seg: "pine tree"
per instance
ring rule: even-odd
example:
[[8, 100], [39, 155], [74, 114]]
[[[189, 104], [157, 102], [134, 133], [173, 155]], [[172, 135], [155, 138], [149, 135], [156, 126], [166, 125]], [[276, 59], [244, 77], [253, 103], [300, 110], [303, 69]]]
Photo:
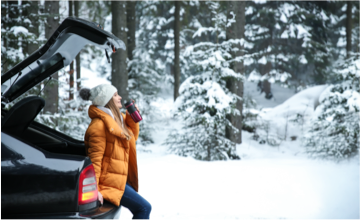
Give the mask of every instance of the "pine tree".
[[[40, 123], [50, 127], [67, 135], [78, 140], [83, 140], [87, 128], [91, 121], [88, 115], [88, 109], [91, 104], [91, 101], [83, 101], [80, 97], [76, 96], [71, 100], [67, 100], [68, 96], [64, 96], [59, 98], [59, 109], [58, 113], [52, 114], [47, 113], [43, 113], [38, 115], [35, 120]], [[66, 75], [65, 70], [60, 72], [59, 90], [67, 91], [68, 84], [61, 80], [61, 75]]]
[[107, 16], [111, 14], [111, 1], [85, 1], [83, 5], [82, 12], [82, 16], [80, 17], [85, 17], [90, 21], [92, 21], [97, 23], [104, 27], [106, 22]]
[[250, 79], [256, 81], [263, 81], [262, 88], [269, 99], [270, 85], [265, 82], [274, 83], [278, 82], [284, 86], [289, 87], [295, 87], [297, 91], [302, 89], [309, 85], [325, 84], [327, 77], [327, 70], [333, 61], [338, 57], [333, 55], [338, 51], [334, 37], [334, 33], [338, 27], [337, 21], [338, 17], [333, 15], [335, 10], [339, 11], [338, 2], [315, 2], [303, 1], [287, 2], [272, 1], [264, 3], [247, 2], [246, 19], [246, 29], [245, 33], [246, 37], [253, 45], [251, 52], [258, 53], [257, 59], [250, 63], [247, 74], [250, 74]]
[[16, 1], [1, 1], [1, 26], [2, 24], [1, 33], [1, 74], [3, 74], [9, 70], [22, 60], [30, 54], [28, 49], [29, 43], [36, 43], [37, 37], [36, 30], [32, 29], [32, 27], [39, 27], [33, 19], [29, 17], [33, 15], [29, 13], [33, 6], [34, 5], [27, 1], [20, 2]]
[[151, 124], [156, 114], [156, 110], [151, 106], [152, 100], [156, 99], [158, 93], [160, 89], [159, 81], [163, 81], [164, 74], [164, 65], [161, 58], [155, 56], [154, 51], [158, 50], [157, 34], [156, 36], [158, 19], [155, 15], [154, 17], [156, 5], [152, 2], [143, 1], [136, 4], [138, 14], [136, 15], [139, 21], [139, 28], [136, 32], [136, 46], [132, 54], [132, 60], [129, 60], [128, 64], [129, 74], [129, 97], [135, 100], [141, 109], [141, 113], [143, 120], [140, 124], [140, 131], [138, 144], [145, 145], [153, 142], [149, 131], [156, 129]]
[[332, 60], [331, 48], [332, 48], [331, 42], [329, 34], [331, 31], [329, 25], [329, 20], [326, 20], [325, 17], [326, 11], [323, 9], [327, 7], [327, 2], [301, 2], [297, 3], [303, 8], [303, 13], [301, 14], [307, 18], [303, 22], [306, 27], [308, 31], [311, 35], [304, 41], [304, 45], [302, 45], [306, 61], [307, 59], [307, 68], [311, 70], [310, 76], [313, 81], [309, 82], [317, 85], [326, 83], [328, 68], [331, 64]]
[[[174, 51], [175, 49], [174, 20], [175, 6], [173, 2], [169, 2], [149, 1], [148, 3], [152, 8], [152, 14], [156, 22], [148, 21], [149, 24], [147, 28], [147, 31], [151, 32], [157, 40], [157, 47], [153, 48], [153, 55], [156, 59], [160, 57], [162, 62], [165, 66], [166, 77], [165, 82], [174, 85], [174, 91], [175, 89], [175, 78], [174, 80], [175, 72], [175, 55]], [[187, 10], [190, 6], [188, 5], [195, 1], [186, 2], [188, 1], [179, 1], [179, 15], [180, 25], [179, 32], [179, 58], [180, 74], [179, 81], [180, 83], [189, 75], [188, 70], [188, 62], [183, 56], [184, 49], [187, 44], [186, 33], [192, 32], [191, 30], [183, 28], [187, 24], [188, 20], [187, 18], [192, 16]]]
[[[314, 157], [328, 158], [338, 160], [351, 157], [358, 153], [359, 145], [359, 112], [360, 108], [359, 63], [359, 52], [356, 52], [359, 45], [359, 25], [350, 26], [351, 22], [359, 23], [359, 4], [348, 4], [348, 2], [317, 2], [313, 14], [319, 24], [323, 27], [323, 32], [319, 27], [317, 33], [311, 40], [319, 45], [320, 42], [320, 47], [314, 47], [308, 52], [311, 56], [317, 58], [318, 66], [323, 72], [322, 80], [332, 84], [324, 91], [320, 97], [320, 104], [316, 110], [316, 114], [312, 121], [304, 140], [304, 144], [307, 148], [307, 152]], [[326, 55], [326, 59], [316, 54], [324, 54], [320, 41], [323, 38], [326, 43], [326, 51], [332, 52]], [[327, 36], [319, 36], [320, 32]], [[335, 64], [330, 66], [329, 60]], [[322, 65], [325, 61], [327, 65]]]
[[317, 107], [315, 117], [311, 122], [308, 132], [305, 136], [304, 143], [307, 148], [307, 152], [314, 157], [337, 159], [337, 160], [351, 157], [358, 154], [360, 141], [360, 128], [359, 124], [360, 100], [360, 76], [359, 53], [355, 53], [349, 59], [340, 59], [335, 64], [333, 68], [334, 71], [333, 76], [336, 80], [336, 84], [330, 86], [320, 95], [320, 105]]
[[250, 73], [250, 80], [258, 81], [261, 88], [261, 92], [265, 92], [265, 98], [270, 99], [274, 96], [271, 91], [271, 83], [275, 83], [276, 81], [280, 81], [280, 76], [284, 76], [282, 81], [285, 82], [289, 76], [289, 74], [281, 69], [278, 64], [282, 62], [277, 59], [278, 49], [281, 45], [280, 41], [282, 41], [280, 35], [283, 28], [283, 24], [279, 19], [279, 14], [278, 10], [280, 9], [278, 2], [269, 2], [263, 3], [247, 2], [246, 19], [245, 35], [247, 40], [251, 43], [250, 53], [256, 53], [255, 59], [250, 61], [248, 64], [248, 69]]
[[209, 27], [204, 27], [198, 22], [199, 28], [194, 37], [200, 36], [204, 33], [208, 32], [215, 36], [215, 42], [200, 42], [192, 46], [188, 46], [184, 55], [191, 62], [190, 67], [194, 73], [183, 82], [180, 87], [180, 95], [175, 103], [178, 107], [177, 114], [184, 124], [183, 128], [183, 132], [174, 131], [166, 140], [166, 144], [170, 146], [170, 151], [182, 156], [191, 156], [200, 160], [221, 160], [234, 159], [238, 158], [235, 151], [235, 143], [226, 138], [225, 133], [225, 126], [229, 126], [238, 131], [230, 122], [226, 117], [227, 114], [240, 114], [236, 107], [236, 101], [240, 98], [235, 94], [230, 92], [226, 87], [226, 82], [228, 79], [239, 80], [243, 79], [240, 73], [234, 72], [230, 67], [230, 63], [234, 61], [231, 54], [235, 44], [240, 43], [240, 40], [230, 40], [226, 41], [226, 13], [221, 9], [219, 2], [206, 2], [207, 7], [211, 10], [213, 25]]

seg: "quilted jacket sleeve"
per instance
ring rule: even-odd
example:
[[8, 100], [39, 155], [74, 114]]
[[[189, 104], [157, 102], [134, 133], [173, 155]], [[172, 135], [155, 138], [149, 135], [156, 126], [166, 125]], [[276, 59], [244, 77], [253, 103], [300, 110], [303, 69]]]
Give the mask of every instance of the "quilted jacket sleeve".
[[126, 111], [125, 122], [126, 124], [130, 129], [133, 133], [135, 138], [135, 142], [138, 138], [139, 134], [139, 123], [135, 123], [131, 117], [128, 111]]
[[104, 123], [100, 120], [98, 120], [98, 121], [90, 126], [88, 130], [88, 155], [92, 162], [95, 171], [98, 188], [99, 190], [99, 180], [101, 172], [101, 168], [104, 154], [106, 146], [106, 138], [105, 127]]

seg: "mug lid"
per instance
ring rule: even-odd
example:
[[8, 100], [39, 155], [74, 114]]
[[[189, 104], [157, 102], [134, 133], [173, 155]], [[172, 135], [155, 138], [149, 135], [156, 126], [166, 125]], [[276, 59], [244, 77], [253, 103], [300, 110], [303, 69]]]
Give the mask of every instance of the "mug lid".
[[133, 106], [133, 102], [129, 102], [125, 103], [125, 108], [127, 108], [131, 106], [132, 104]]

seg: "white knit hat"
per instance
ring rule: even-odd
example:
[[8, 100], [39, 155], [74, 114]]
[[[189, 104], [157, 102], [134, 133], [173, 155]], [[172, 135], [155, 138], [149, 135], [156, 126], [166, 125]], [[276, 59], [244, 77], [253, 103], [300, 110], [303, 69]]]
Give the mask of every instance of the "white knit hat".
[[102, 84], [95, 87], [90, 90], [90, 95], [89, 100], [93, 102], [91, 103], [94, 105], [100, 106], [104, 106], [103, 107], [110, 101], [114, 94], [117, 90], [113, 85], [107, 84]]

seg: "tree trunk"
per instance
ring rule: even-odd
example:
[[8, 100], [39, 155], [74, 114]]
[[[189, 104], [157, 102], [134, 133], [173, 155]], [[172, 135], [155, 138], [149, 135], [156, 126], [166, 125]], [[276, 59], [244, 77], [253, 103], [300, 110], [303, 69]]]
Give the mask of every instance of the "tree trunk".
[[[31, 22], [31, 24], [28, 28], [29, 32], [34, 34], [36, 39], [38, 38], [40, 34], [39, 29], [40, 24], [39, 17], [39, 2], [37, 1], [30, 1], [28, 2], [30, 5], [28, 9], [28, 17]], [[39, 43], [37, 40], [32, 41], [28, 42], [26, 52], [30, 55], [38, 49], [39, 49], [40, 44]], [[37, 89], [40, 93], [41, 89], [41, 82], [40, 84], [36, 86]]]
[[[58, 92], [58, 74], [57, 72], [52, 75], [53, 80], [50, 81], [44, 89], [45, 103], [44, 112], [49, 112], [52, 114], [56, 113], [58, 110], [58, 101], [59, 97]], [[45, 11], [48, 15], [46, 19], [45, 30], [45, 36], [48, 41], [49, 39], [58, 27], [59, 25], [59, 17], [60, 19], [59, 10], [59, 1], [45, 1]]]
[[[73, 96], [74, 80], [74, 62], [71, 62], [70, 65], [70, 69], [68, 73], [69, 73], [69, 100], [73, 100], [74, 97]], [[73, 1], [70, 0], [68, 1], [69, 5], [69, 16], [73, 16]]]
[[[81, 50], [78, 55], [76, 57], [76, 74], [77, 86], [77, 90], [79, 91], [81, 87], [81, 83], [79, 79], [81, 78], [81, 60], [80, 58]], [[75, 17], [79, 18], [80, 2], [78, 1], [74, 1], [74, 7]]]
[[[227, 4], [227, 11], [228, 19], [233, 17], [230, 12], [234, 12], [236, 22], [226, 29], [227, 40], [232, 39], [239, 39], [244, 38], [245, 22], [245, 1], [228, 1]], [[236, 143], [241, 143], [242, 141], [241, 128], [242, 130], [242, 117], [243, 101], [239, 99], [236, 103], [236, 107], [240, 112], [242, 114], [236, 116], [232, 115], [227, 115], [227, 117], [230, 121], [234, 127], [236, 127], [239, 131], [239, 133], [235, 133], [230, 127], [226, 127], [226, 137], [230, 140]], [[242, 80], [236, 81], [230, 78], [227, 82], [227, 88], [233, 93], [234, 93], [243, 99], [243, 92], [244, 88]], [[244, 66], [243, 62], [237, 62], [232, 65], [232, 68], [234, 71], [243, 75], [244, 73]], [[237, 45], [239, 51], [233, 54], [232, 53], [233, 57], [242, 56], [244, 55], [242, 45]]]
[[267, 80], [265, 80], [261, 83], [263, 83], [263, 90], [265, 93], [265, 98], [267, 99], [271, 99], [272, 97], [271, 89], [271, 85], [269, 81]]
[[127, 1], [127, 20], [128, 36], [127, 41], [128, 39], [127, 46], [127, 51], [128, 59], [131, 60], [133, 59], [133, 55], [132, 53], [136, 46], [135, 38], [136, 26], [136, 13], [135, 9], [136, 5], [136, 1]]
[[352, 12], [351, 10], [352, 6], [351, 1], [347, 1], [346, 19], [346, 45], [347, 57], [351, 56], [350, 55], [351, 50], [352, 46]]
[[[118, 90], [119, 94], [125, 102], [129, 100], [128, 84], [127, 61], [127, 51], [119, 49], [116, 53], [112, 54], [112, 72], [111, 76], [112, 83]], [[127, 25], [126, 16], [126, 2], [116, 1], [111, 1], [112, 19], [112, 33], [125, 43], [127, 48], [127, 34], [126, 29]]]
[[[271, 85], [269, 81], [267, 80], [265, 80], [261, 82], [262, 87], [260, 91], [265, 93], [265, 98], [267, 99], [271, 99], [273, 95], [272, 94], [271, 89]], [[270, 72], [272, 68], [272, 63], [268, 61], [265, 65], [260, 64], [260, 66], [259, 71], [261, 75], [264, 75]]]
[[174, 102], [179, 95], [180, 77], [180, 43], [179, 39], [180, 31], [180, 1], [175, 1], [174, 26], [174, 44], [175, 42], [174, 51], [175, 55], [174, 62]]

